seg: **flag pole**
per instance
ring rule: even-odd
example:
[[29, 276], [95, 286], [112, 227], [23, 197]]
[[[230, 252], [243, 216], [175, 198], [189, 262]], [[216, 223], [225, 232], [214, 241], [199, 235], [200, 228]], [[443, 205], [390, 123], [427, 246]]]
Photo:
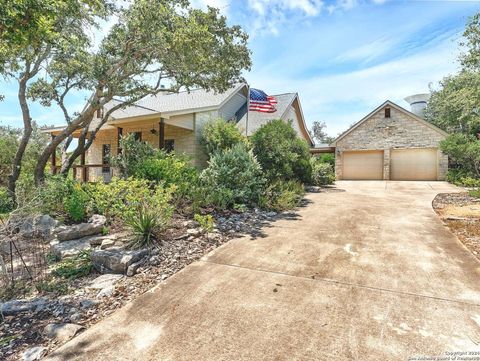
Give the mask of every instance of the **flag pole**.
[[249, 112], [250, 94], [250, 87], [248, 83], [246, 83], [247, 85], [247, 101], [246, 118], [246, 137], [248, 137], [248, 128]]

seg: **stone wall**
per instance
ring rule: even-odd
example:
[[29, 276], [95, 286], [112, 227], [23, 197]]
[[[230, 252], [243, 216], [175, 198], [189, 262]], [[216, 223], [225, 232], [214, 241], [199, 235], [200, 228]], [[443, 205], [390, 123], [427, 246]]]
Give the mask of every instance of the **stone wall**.
[[[390, 150], [398, 148], [438, 148], [439, 142], [446, 137], [443, 133], [416, 119], [406, 112], [401, 111], [391, 106], [391, 118], [385, 118], [384, 107], [372, 115], [365, 121], [336, 143], [336, 163], [335, 170], [337, 179], [342, 179], [342, 171], [343, 167], [342, 160], [344, 151], [355, 150], [384, 150], [384, 180], [390, 179]], [[448, 167], [448, 157], [438, 150], [437, 180], [443, 180]]]

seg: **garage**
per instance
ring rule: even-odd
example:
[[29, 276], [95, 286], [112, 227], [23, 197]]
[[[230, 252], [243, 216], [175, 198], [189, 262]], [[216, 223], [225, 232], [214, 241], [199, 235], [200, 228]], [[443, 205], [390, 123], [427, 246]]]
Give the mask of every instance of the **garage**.
[[390, 179], [395, 180], [437, 180], [437, 149], [433, 148], [420, 148], [418, 149], [395, 149], [391, 151]]
[[346, 151], [343, 155], [343, 179], [350, 180], [383, 180], [383, 159], [384, 155], [383, 151]]

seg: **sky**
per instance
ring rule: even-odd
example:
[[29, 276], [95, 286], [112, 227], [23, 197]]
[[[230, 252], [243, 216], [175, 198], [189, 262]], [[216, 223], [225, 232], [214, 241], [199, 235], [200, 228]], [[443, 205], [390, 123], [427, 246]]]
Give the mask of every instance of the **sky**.
[[[409, 109], [409, 105], [402, 99], [409, 95], [428, 92], [430, 86], [436, 87], [442, 78], [458, 70], [459, 41], [468, 18], [480, 10], [480, 1], [347, 0], [192, 0], [192, 6], [203, 8], [209, 5], [219, 8], [231, 25], [239, 23], [248, 34], [253, 64], [251, 71], [244, 73], [244, 77], [252, 87], [261, 89], [270, 95], [292, 92], [298, 92], [307, 124], [310, 128], [313, 121], [325, 121], [329, 135], [334, 136], [343, 131], [388, 99]], [[21, 117], [14, 83], [0, 81], [0, 94], [5, 94], [5, 100], [0, 103], [0, 125], [22, 126]], [[48, 109], [32, 102], [32, 115], [39, 125], [62, 125], [61, 111], [53, 106]], [[69, 108], [79, 110], [84, 106], [86, 93], [78, 93], [69, 100]]]

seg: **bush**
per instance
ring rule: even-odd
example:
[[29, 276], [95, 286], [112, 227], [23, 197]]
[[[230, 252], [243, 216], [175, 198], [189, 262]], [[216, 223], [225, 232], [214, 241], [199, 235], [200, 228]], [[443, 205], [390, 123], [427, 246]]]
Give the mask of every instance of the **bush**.
[[113, 166], [117, 167], [120, 173], [121, 177], [125, 179], [133, 175], [136, 166], [147, 158], [154, 156], [155, 150], [151, 144], [136, 140], [133, 133], [123, 136], [120, 140], [121, 153], [111, 159], [111, 162]]
[[464, 177], [469, 176], [476, 178], [480, 178], [480, 140], [477, 140], [475, 136], [462, 134], [450, 134], [447, 138], [440, 142], [440, 148], [449, 158], [450, 162], [454, 163], [455, 167], [458, 169], [457, 176], [462, 172]]
[[241, 143], [246, 144], [246, 137], [243, 136], [235, 124], [231, 122], [226, 122], [223, 118], [208, 122], [205, 126], [202, 131], [201, 141], [209, 157], [213, 156], [213, 154], [230, 149], [237, 144]]
[[335, 155], [332, 153], [323, 153], [325, 154], [320, 154], [320, 155], [315, 157], [316, 160], [321, 163], [326, 163], [331, 165], [333, 170], [335, 167]]
[[216, 153], [212, 156], [208, 167], [202, 172], [201, 177], [206, 192], [207, 202], [219, 207], [224, 208], [238, 204], [253, 205], [257, 204], [265, 182], [263, 176], [261, 167], [252, 151], [249, 151], [244, 144], [237, 144], [232, 148], [222, 152]]
[[312, 184], [319, 186], [333, 184], [335, 180], [335, 175], [331, 164], [322, 162], [318, 159], [311, 157], [312, 177]]
[[159, 230], [161, 220], [156, 209], [151, 209], [147, 204], [143, 204], [137, 207], [137, 212], [130, 215], [125, 219], [125, 223], [132, 231], [135, 237], [129, 244], [132, 248], [150, 247], [152, 244], [156, 234]]
[[473, 189], [475, 190], [470, 190], [469, 193], [469, 195], [473, 197], [480, 198], [480, 189]]
[[470, 187], [480, 187], [480, 178], [471, 177], [473, 176], [470, 172], [460, 169], [449, 169], [446, 174], [446, 180], [449, 182], [459, 186]]
[[298, 181], [291, 180], [287, 181], [277, 180], [268, 186], [264, 194], [261, 199], [261, 204], [262, 208], [274, 210], [279, 212], [295, 208], [301, 201], [304, 195], [304, 186]]
[[88, 198], [87, 194], [85, 192], [80, 184], [75, 182], [71, 187], [70, 194], [65, 197], [63, 204], [67, 215], [72, 221], [76, 222], [80, 222], [84, 220], [86, 214], [85, 210]]
[[123, 222], [128, 219], [130, 219], [136, 215], [140, 206], [145, 205], [158, 212], [159, 217], [166, 220], [170, 218], [173, 210], [170, 202], [172, 198], [172, 194], [175, 190], [175, 186], [165, 188], [160, 185], [154, 185], [147, 180], [130, 178], [125, 180], [114, 177], [110, 183], [95, 183], [85, 185], [85, 190], [88, 195], [87, 212], [90, 214], [98, 213], [106, 216], [109, 221], [116, 219]]
[[7, 189], [7, 188], [4, 187], [0, 187], [0, 214], [5, 213], [7, 213], [11, 211], [13, 205]]
[[162, 151], [157, 151], [154, 156], [143, 160], [134, 167], [133, 172], [133, 176], [136, 178], [140, 178], [155, 182], [162, 182], [165, 187], [176, 186], [176, 193], [181, 196], [191, 197], [192, 190], [198, 182], [198, 172], [196, 168], [191, 165], [187, 157], [179, 156], [172, 153], [166, 153]]
[[263, 126], [254, 133], [251, 139], [253, 146], [254, 152], [266, 175], [270, 181], [279, 180], [299, 180], [303, 182], [310, 182], [311, 170], [309, 160], [310, 156], [309, 152], [309, 148], [306, 142], [298, 137], [290, 122], [289, 124], [282, 120], [272, 120]]

